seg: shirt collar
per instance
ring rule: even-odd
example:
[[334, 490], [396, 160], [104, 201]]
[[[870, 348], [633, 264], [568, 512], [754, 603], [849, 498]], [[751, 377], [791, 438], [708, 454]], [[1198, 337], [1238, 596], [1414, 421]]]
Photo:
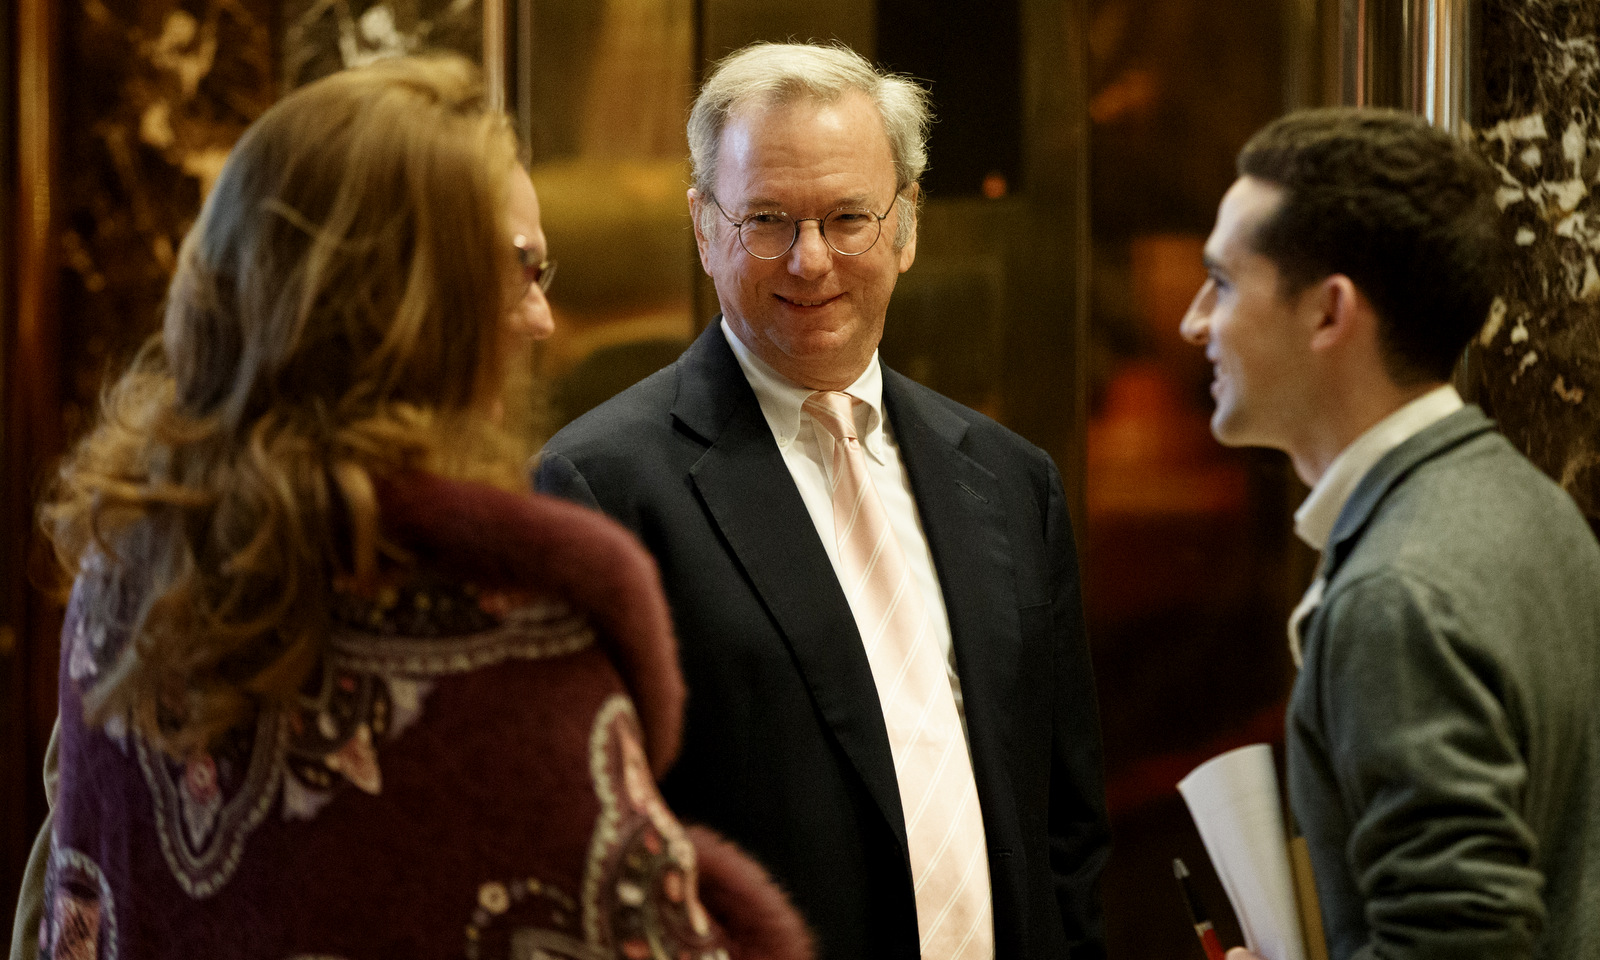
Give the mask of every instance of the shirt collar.
[[1295, 514], [1295, 531], [1303, 540], [1319, 551], [1324, 548], [1334, 525], [1348, 498], [1364, 475], [1387, 453], [1427, 427], [1462, 408], [1465, 404], [1452, 385], [1444, 384], [1414, 399], [1371, 427], [1341, 452], [1318, 481]]
[[[776, 371], [746, 346], [732, 330], [726, 318], [721, 320], [722, 331], [757, 399], [763, 414], [780, 446], [797, 439], [802, 419], [802, 405], [815, 390], [795, 384]], [[857, 380], [842, 391], [862, 402], [863, 407], [857, 407], [857, 431], [863, 449], [881, 463], [886, 462], [882, 397], [883, 380], [878, 355], [875, 350], [865, 370]], [[861, 421], [865, 407], [865, 424]]]

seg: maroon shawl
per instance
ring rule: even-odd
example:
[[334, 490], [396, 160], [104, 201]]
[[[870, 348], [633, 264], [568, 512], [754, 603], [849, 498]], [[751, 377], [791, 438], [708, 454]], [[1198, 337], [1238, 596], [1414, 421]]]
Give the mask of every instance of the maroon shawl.
[[176, 763], [117, 721], [96, 729], [83, 723], [82, 699], [127, 641], [126, 624], [140, 600], [128, 571], [91, 558], [76, 584], [63, 635], [61, 686], [61, 777], [44, 898], [40, 955], [69, 958], [523, 958], [732, 958], [803, 960], [811, 951], [802, 923], [758, 865], [708, 832], [679, 826], [655, 789], [678, 748], [684, 692], [668, 613], [653, 563], [629, 533], [599, 515], [565, 503], [421, 474], [379, 483], [385, 535], [415, 557], [418, 564], [364, 595], [339, 593], [324, 659], [292, 710], [265, 710], [202, 755]]

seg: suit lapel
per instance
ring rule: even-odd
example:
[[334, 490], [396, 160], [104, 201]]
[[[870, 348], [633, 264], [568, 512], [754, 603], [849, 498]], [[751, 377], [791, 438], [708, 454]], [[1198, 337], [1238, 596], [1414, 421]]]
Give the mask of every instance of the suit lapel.
[[1017, 673], [1024, 668], [1013, 553], [1007, 535], [1000, 488], [994, 474], [962, 451], [966, 422], [930, 400], [909, 379], [884, 368], [885, 404], [909, 478], [945, 600], [962, 690], [969, 739], [991, 861], [997, 908], [1007, 888], [1021, 889], [1022, 878], [1005, 867], [1020, 864], [1020, 858], [996, 860], [993, 852], [1017, 848], [1021, 838], [1009, 768], [1008, 692], [1023, 688]]
[[707, 444], [707, 450], [691, 469], [690, 478], [712, 520], [778, 627], [823, 719], [864, 782], [903, 849], [907, 841], [892, 757], [872, 675], [853, 617], [824, 548], [753, 393], [716, 320], [682, 358], [674, 417]]
[[1358, 541], [1361, 533], [1388, 494], [1422, 464], [1493, 428], [1494, 424], [1475, 406], [1469, 405], [1430, 425], [1384, 455], [1360, 480], [1342, 509], [1329, 536], [1321, 576], [1330, 581]]
[[944, 595], [964, 694], [1013, 689], [1014, 676], [1004, 671], [1017, 665], [1020, 638], [1013, 555], [1006, 533], [999, 486], [994, 475], [960, 449], [967, 423], [949, 412], [917, 396], [907, 378], [885, 369], [885, 403], [907, 471]]

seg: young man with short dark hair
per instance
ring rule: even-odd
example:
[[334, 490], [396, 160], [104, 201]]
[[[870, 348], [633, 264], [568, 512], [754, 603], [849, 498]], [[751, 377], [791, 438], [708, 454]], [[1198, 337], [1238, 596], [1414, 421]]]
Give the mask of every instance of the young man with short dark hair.
[[1333, 109], [1295, 113], [1270, 124], [1247, 144], [1204, 251], [1209, 277], [1181, 324], [1184, 337], [1204, 348], [1215, 369], [1213, 432], [1222, 443], [1283, 449], [1312, 492], [1296, 515], [1296, 532], [1324, 554], [1317, 577], [1291, 621], [1291, 641], [1301, 668], [1291, 697], [1287, 732], [1290, 803], [1311, 853], [1332, 958], [1598, 957], [1600, 950], [1600, 713], [1592, 707], [1600, 681], [1600, 548], [1571, 499], [1510, 446], [1476, 407], [1465, 405], [1447, 381], [1455, 360], [1488, 314], [1501, 250], [1492, 176], [1468, 147], [1414, 117], [1388, 111]]

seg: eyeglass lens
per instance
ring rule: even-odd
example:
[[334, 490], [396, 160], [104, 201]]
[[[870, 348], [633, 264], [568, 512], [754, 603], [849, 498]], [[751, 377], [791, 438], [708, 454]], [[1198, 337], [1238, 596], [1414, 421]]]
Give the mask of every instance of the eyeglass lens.
[[554, 260], [547, 259], [539, 263], [524, 265], [524, 276], [529, 285], [537, 284], [542, 292], [548, 292], [555, 276], [557, 264]]
[[536, 255], [532, 250], [525, 246], [526, 238], [519, 234], [513, 238], [513, 245], [523, 272], [524, 283], [530, 287], [537, 283], [542, 292], [548, 292], [556, 272], [557, 262], [551, 259], [535, 260]]

